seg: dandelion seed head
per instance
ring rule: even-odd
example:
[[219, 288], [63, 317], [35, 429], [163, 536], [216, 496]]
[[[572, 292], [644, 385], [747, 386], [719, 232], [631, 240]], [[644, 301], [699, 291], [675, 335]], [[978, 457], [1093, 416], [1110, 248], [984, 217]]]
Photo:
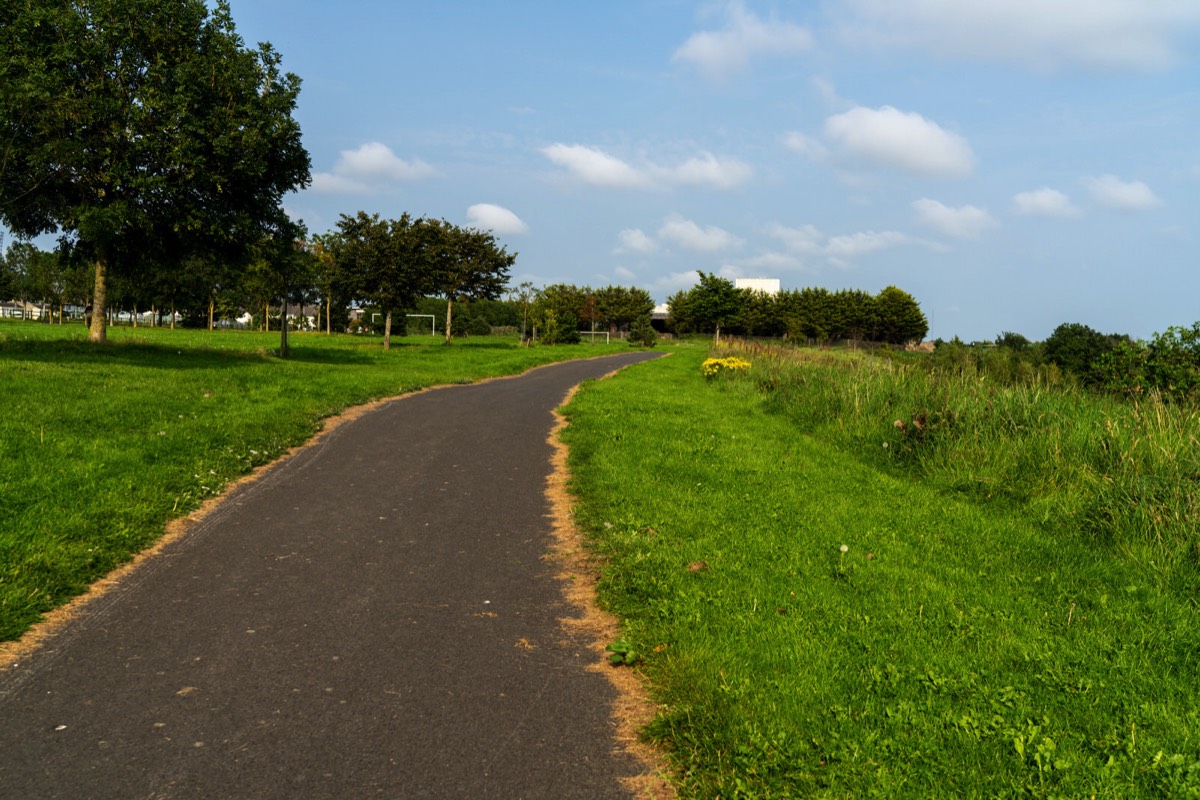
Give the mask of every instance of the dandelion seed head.
[[847, 553], [849, 549], [848, 545], [844, 544], [842, 544], [839, 549], [842, 554]]

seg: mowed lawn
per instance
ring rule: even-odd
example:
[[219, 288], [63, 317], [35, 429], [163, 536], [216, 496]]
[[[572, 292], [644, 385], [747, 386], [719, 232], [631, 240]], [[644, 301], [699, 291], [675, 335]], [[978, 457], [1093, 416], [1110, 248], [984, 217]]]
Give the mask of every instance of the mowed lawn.
[[[426, 387], [518, 373], [542, 363], [627, 350], [625, 344], [521, 347], [514, 339], [472, 337], [444, 347], [440, 338], [422, 336], [394, 339], [392, 349], [384, 353], [379, 338], [291, 334], [292, 357], [278, 359], [279, 333], [110, 328], [110, 342], [100, 348], [86, 343], [84, 327], [0, 321], [0, 578], [0, 641], [16, 638], [43, 614], [76, 594], [159, 537], [168, 521], [191, 511], [232, 481], [316, 434], [323, 419], [352, 406]], [[395, 458], [410, 457], [399, 443]]]
[[[753, 379], [703, 379], [704, 349], [696, 348], [623, 372], [619, 379], [587, 385], [567, 409], [574, 490], [580, 499], [577, 516], [605, 560], [601, 601], [624, 620], [623, 648], [635, 651], [661, 710], [646, 734], [669, 753], [686, 797], [1196, 797], [1200, 795], [1200, 631], [1195, 597], [1106, 542], [1048, 523], [1019, 503], [981, 502], [891, 473], [798, 427], [788, 414], [771, 410]], [[875, 447], [884, 448], [891, 425], [886, 421]]]

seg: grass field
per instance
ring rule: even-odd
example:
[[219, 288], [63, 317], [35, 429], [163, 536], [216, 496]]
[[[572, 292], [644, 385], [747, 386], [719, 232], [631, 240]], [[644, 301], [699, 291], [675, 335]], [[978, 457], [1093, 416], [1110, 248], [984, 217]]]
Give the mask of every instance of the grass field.
[[[937, 375], [901, 362], [843, 354], [750, 347], [722, 352], [753, 363], [748, 372], [704, 378], [705, 346], [684, 346], [671, 356], [586, 386], [566, 411], [579, 519], [607, 563], [601, 597], [624, 621], [623, 651], [645, 672], [662, 710], [646, 734], [668, 752], [688, 797], [1200, 797], [1200, 568], [1198, 411], [1149, 401], [1135, 406], [1047, 386], [997, 388], [969, 374]], [[8, 638], [155, 539], [169, 519], [185, 514], [229, 482], [313, 435], [323, 418], [356, 404], [426, 386], [518, 372], [540, 363], [625, 349], [623, 345], [528, 348], [485, 338], [445, 347], [421, 336], [402, 340], [386, 354], [373, 339], [297, 335], [288, 361], [273, 356], [278, 334], [114, 328], [105, 348], [86, 345], [82, 328], [0, 322], [0, 637]]]
[[475, 337], [446, 348], [434, 337], [401, 338], [385, 353], [378, 339], [293, 333], [289, 360], [277, 359], [278, 334], [110, 327], [110, 344], [99, 348], [86, 344], [84, 327], [0, 321], [0, 500], [0, 641], [16, 638], [44, 612], [65, 601], [160, 536], [168, 520], [186, 514], [233, 480], [315, 434], [322, 419], [353, 405], [430, 386], [516, 373], [542, 363], [628, 349], [623, 344], [522, 348], [514, 341]]
[[[749, 373], [704, 380], [699, 347], [589, 386], [568, 406], [566, 430], [580, 521], [607, 562], [601, 600], [624, 620], [624, 647], [636, 652], [662, 710], [646, 734], [667, 749], [686, 797], [1200, 797], [1200, 620], [1197, 616], [1195, 545], [1196, 466], [1194, 410], [1142, 407], [1135, 412], [1079, 395], [1018, 398], [983, 387], [932, 382], [887, 362], [813, 352], [795, 357], [753, 348], [733, 352], [755, 363]], [[1138, 428], [1136, 414], [1162, 418]], [[911, 432], [923, 415], [924, 441]]]

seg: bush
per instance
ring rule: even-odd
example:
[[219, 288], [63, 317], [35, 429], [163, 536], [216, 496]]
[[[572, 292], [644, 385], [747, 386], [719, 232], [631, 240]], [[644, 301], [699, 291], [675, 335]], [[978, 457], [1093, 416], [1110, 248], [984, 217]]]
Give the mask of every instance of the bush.
[[1043, 345], [1046, 360], [1075, 375], [1085, 386], [1102, 386], [1104, 382], [1101, 359], [1123, 342], [1130, 341], [1128, 336], [1116, 334], [1102, 334], [1081, 323], [1064, 323], [1056, 328]]
[[549, 345], [562, 344], [575, 344], [581, 341], [579, 332], [575, 327], [562, 324], [557, 313], [552, 309], [546, 309], [542, 316], [542, 325], [537, 331], [537, 339], [540, 343]]
[[482, 317], [475, 317], [468, 322], [467, 327], [467, 334], [470, 335], [484, 336], [491, 335], [492, 331], [492, 327], [486, 319]]
[[634, 323], [627, 338], [631, 346], [653, 348], [657, 342], [658, 335], [652, 326], [649, 319], [641, 319]]

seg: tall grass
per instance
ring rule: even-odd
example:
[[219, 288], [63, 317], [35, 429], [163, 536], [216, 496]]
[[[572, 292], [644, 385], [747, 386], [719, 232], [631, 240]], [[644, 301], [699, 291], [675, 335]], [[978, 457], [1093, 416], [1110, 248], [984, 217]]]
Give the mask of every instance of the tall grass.
[[1165, 403], [1155, 394], [1136, 402], [1088, 393], [1055, 379], [1032, 373], [1022, 381], [1000, 383], [979, 370], [875, 356], [735, 343], [727, 351], [754, 362], [753, 380], [765, 394], [766, 408], [792, 420], [804, 431], [829, 440], [873, 464], [908, 474], [930, 485], [982, 500], [1025, 504], [1052, 536], [1074, 530], [1159, 568], [1193, 588], [1200, 549], [1200, 407]]

